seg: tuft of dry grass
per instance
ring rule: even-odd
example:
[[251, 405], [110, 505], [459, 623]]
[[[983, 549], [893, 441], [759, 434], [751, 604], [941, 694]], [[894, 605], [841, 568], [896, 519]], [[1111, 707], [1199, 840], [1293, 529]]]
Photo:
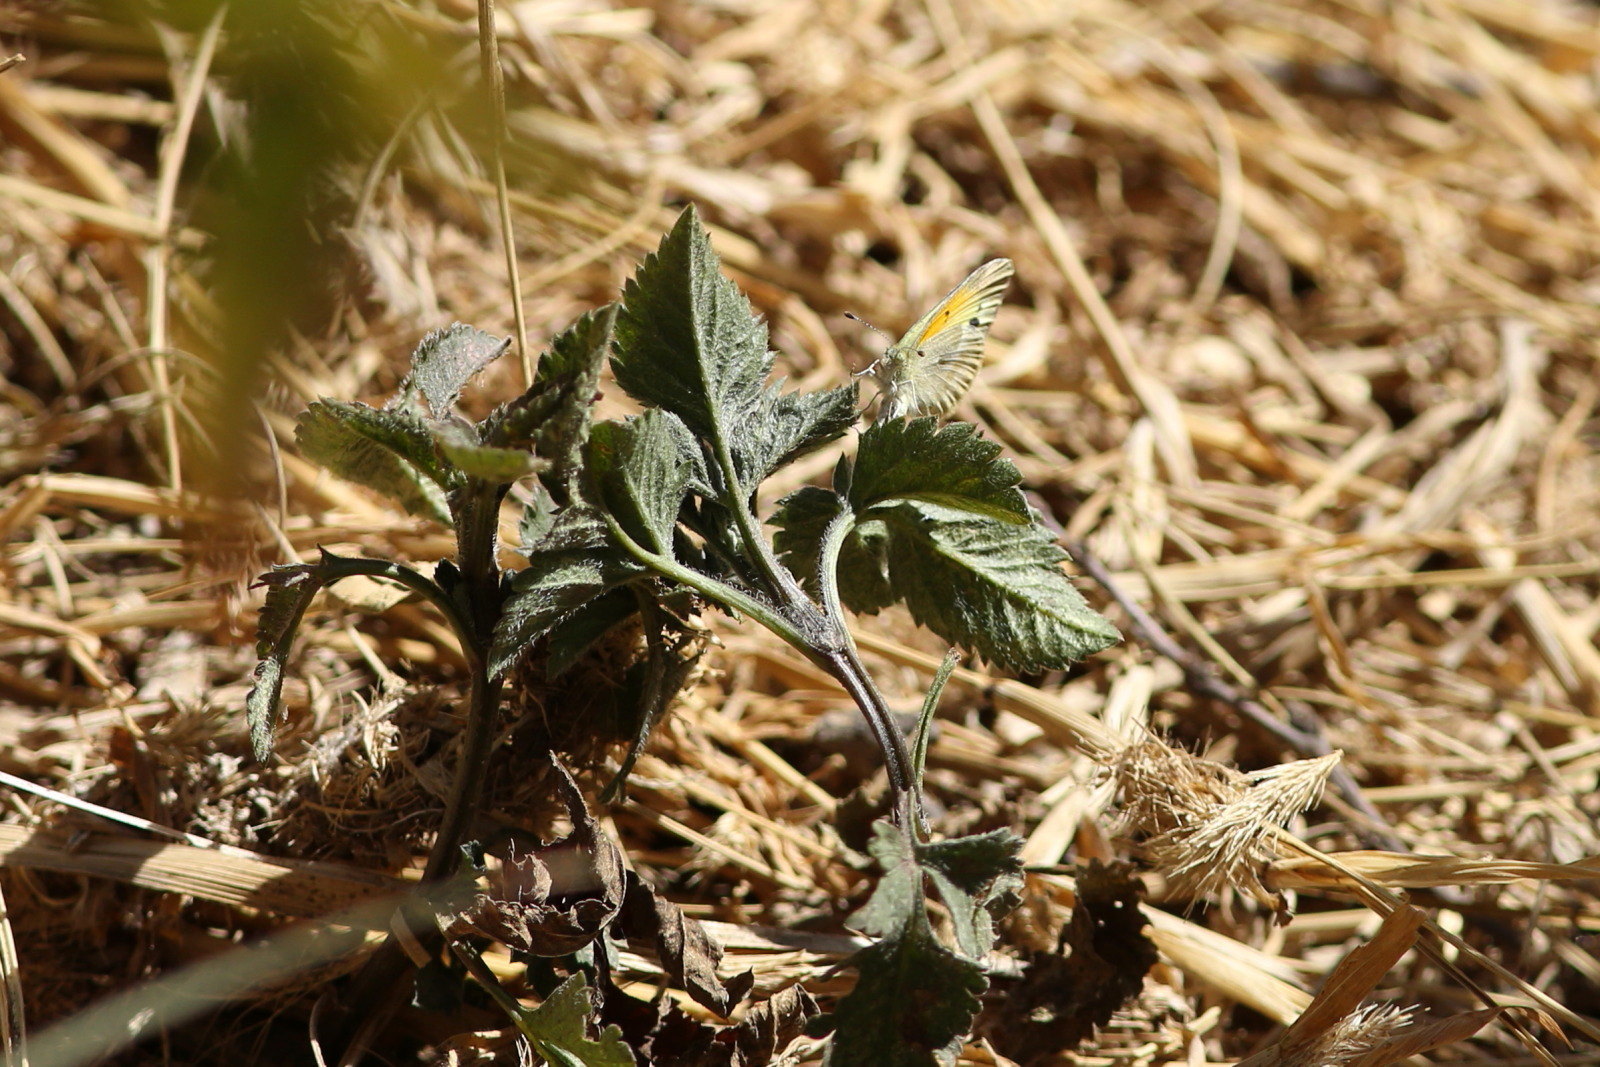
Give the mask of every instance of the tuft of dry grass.
[[[1002, 996], [1025, 951], [1055, 946], [1078, 903], [1077, 865], [1147, 855], [1114, 831], [1119, 804], [1165, 835], [1211, 790], [1342, 751], [1322, 799], [1245, 810], [1232, 862], [1204, 852], [1147, 874], [1145, 914], [1163, 959], [1108, 1027], [1055, 1063], [1140, 1064], [1385, 1062], [1442, 1045], [1461, 1063], [1551, 1056], [1562, 1032], [1593, 1054], [1595, 997], [1600, 587], [1600, 182], [1600, 11], [1553, 0], [1249, 0], [1224, 5], [925, 1], [610, 4], [531, 0], [498, 8], [507, 96], [505, 166], [530, 346], [612, 295], [686, 200], [700, 205], [727, 265], [769, 322], [785, 373], [809, 386], [842, 382], [876, 347], [841, 315], [851, 309], [892, 331], [988, 255], [1012, 257], [1018, 273], [963, 414], [1004, 444], [1089, 575], [1080, 585], [1129, 638], [1070, 677], [995, 678], [973, 663], [952, 676], [929, 760], [930, 813], [944, 834], [1011, 826], [1026, 837], [1030, 879], [994, 967]], [[443, 533], [319, 472], [292, 451], [292, 417], [315, 396], [384, 397], [420, 334], [455, 319], [512, 332], [471, 3], [330, 5], [276, 37], [241, 13], [172, 26], [119, 17], [138, 5], [19, 6], [0, 14], [0, 54], [27, 57], [0, 77], [0, 769], [58, 794], [11, 792], [0, 834], [0, 957], [13, 1040], [107, 995], [213, 956], [238, 938], [384, 897], [416, 873], [453, 766], [459, 651], [428, 609], [341, 592], [311, 614], [285, 690], [292, 739], [270, 767], [250, 762], [242, 719], [261, 569], [333, 547], [426, 563], [449, 550]], [[783, 646], [710, 618], [712, 653], [604, 820], [640, 874], [705, 921], [763, 995], [800, 983], [826, 1005], [849, 985], [834, 967], [861, 944], [842, 923], [867, 888], [848, 796], [882, 774], [844, 695]], [[298, 1056], [326, 974], [310, 974], [171, 1032], [164, 1063]], [[860, 620], [861, 642], [886, 689], [914, 709], [943, 650], [901, 614]], [[485, 773], [501, 831], [543, 832], [542, 784], [520, 771], [520, 734]], [[523, 713], [548, 733], [603, 694], [600, 668], [580, 690], [528, 695]], [[1120, 798], [1106, 771], [1132, 743], [1158, 756]], [[618, 979], [648, 994], [664, 979], [658, 961], [625, 952]], [[520, 387], [510, 360], [466, 403], [484, 408]], [[87, 802], [193, 838], [129, 829], [83, 812]], [[831, 449], [800, 463], [781, 493], [833, 466]], [[443, 1034], [405, 1031], [408, 1054], [483, 1022]], [[1008, 1062], [976, 1041], [963, 1063]], [[602, 413], [627, 410], [609, 382]], [[802, 1038], [789, 1063], [821, 1055]]]

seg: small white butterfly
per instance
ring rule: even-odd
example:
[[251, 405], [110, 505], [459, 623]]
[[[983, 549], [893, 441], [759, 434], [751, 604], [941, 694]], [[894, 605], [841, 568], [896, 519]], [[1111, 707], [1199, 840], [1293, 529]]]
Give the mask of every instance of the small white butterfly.
[[950, 410], [970, 386], [978, 370], [984, 342], [1014, 269], [1011, 259], [996, 258], [977, 268], [930, 310], [861, 374], [872, 373], [881, 391], [877, 422], [913, 415], [943, 415]]

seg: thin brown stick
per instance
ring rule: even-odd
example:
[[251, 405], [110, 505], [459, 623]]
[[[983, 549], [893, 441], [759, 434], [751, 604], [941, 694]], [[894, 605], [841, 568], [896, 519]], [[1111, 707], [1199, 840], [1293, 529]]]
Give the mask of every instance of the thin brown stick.
[[510, 294], [515, 323], [516, 341], [525, 389], [532, 386], [535, 374], [535, 358], [528, 346], [526, 321], [504, 161], [504, 146], [507, 135], [504, 81], [500, 61], [493, 0], [478, 0], [478, 20], [480, 55], [484, 78], [490, 92], [493, 126], [490, 139], [491, 163]]

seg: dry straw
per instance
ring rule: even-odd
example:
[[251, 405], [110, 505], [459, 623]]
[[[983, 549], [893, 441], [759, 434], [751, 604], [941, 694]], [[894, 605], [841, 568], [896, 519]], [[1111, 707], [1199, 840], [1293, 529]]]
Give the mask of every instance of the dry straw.
[[[1019, 829], [1035, 869], [994, 971], [1014, 975], [1021, 947], [1050, 948], [1077, 898], [1072, 861], [1130, 859], [1103, 775], [1133, 739], [1159, 735], [1212, 761], [1205, 769], [1147, 739], [1120, 763], [1126, 814], [1172, 878], [1150, 875], [1149, 931], [1164, 955], [1140, 994], [1069, 1063], [1386, 1063], [1444, 1044], [1462, 1062], [1550, 1061], [1554, 1028], [1593, 1043], [1592, 1026], [1560, 1005], [1592, 1000], [1600, 695], [1600, 389], [1595, 386], [1600, 234], [1600, 14], [1555, 0], [1251, 0], [1242, 4], [842, 2], [583, 6], [538, 0], [496, 7], [508, 131], [503, 160], [531, 345], [607, 298], [687, 199], [701, 204], [726, 264], [769, 321], [786, 373], [813, 386], [843, 381], [872, 348], [840, 312], [899, 327], [984, 257], [1012, 257], [1018, 275], [962, 414], [1005, 443], [1044, 507], [1110, 583], [1080, 582], [1131, 639], [1072, 677], [1015, 680], [959, 669], [944, 699], [928, 775], [937, 830]], [[296, 742], [269, 768], [240, 760], [258, 570], [331, 544], [410, 561], [438, 558], [442, 536], [298, 459], [287, 427], [312, 397], [380, 398], [420, 333], [456, 318], [511, 332], [493, 169], [452, 79], [324, 175], [336, 212], [314, 234], [316, 299], [290, 307], [273, 284], [256, 295], [292, 327], [248, 388], [218, 348], [245, 310], [220, 296], [198, 194], [217, 175], [193, 161], [240, 136], [238, 33], [161, 33], [41, 5], [0, 13], [8, 47], [28, 61], [0, 72], [0, 730], [10, 773], [232, 848], [227, 852], [139, 837], [62, 804], [11, 793], [3, 832], [5, 988], [35, 1028], [150, 970], [177, 971], [250, 931], [345, 907], [395, 884], [425, 854], [458, 729], [447, 699], [360, 703], [385, 678], [448, 686], [459, 655], [435, 617], [411, 603], [378, 614], [332, 599], [313, 610], [286, 694]], [[781, 648], [714, 620], [724, 646], [655, 740], [609, 824], [637, 868], [706, 919], [764, 992], [800, 981], [826, 1002], [845, 988], [832, 969], [856, 946], [839, 921], [867, 886], [840, 801], [876, 771], [849, 733], [817, 729], [845, 698]], [[371, 25], [412, 35], [449, 75], [475, 69], [477, 10], [458, 3], [370, 5]], [[880, 678], [913, 709], [943, 649], [893, 612], [860, 625]], [[172, 1055], [248, 1047], [254, 1024], [303, 1029], [318, 984], [275, 984], [276, 1023], [229, 1009]], [[1323, 763], [1338, 749], [1346, 759], [1294, 837], [1283, 829], [1316, 789], [1258, 769]], [[535, 786], [498, 764], [486, 784], [512, 828], [539, 809]], [[656, 962], [627, 954], [618, 979], [654, 989]], [[796, 482], [830, 469], [832, 450], [797, 466]], [[558, 720], [577, 689], [530, 709]], [[509, 367], [473, 403], [517, 388]], [[964, 1062], [1006, 1062], [976, 1043]]]

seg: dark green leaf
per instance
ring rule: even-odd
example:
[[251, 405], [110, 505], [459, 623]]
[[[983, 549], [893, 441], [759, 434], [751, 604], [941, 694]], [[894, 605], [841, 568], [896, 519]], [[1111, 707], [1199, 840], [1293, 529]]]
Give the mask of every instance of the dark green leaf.
[[440, 464], [427, 426], [419, 416], [402, 410], [377, 410], [362, 404], [323, 399], [312, 403], [296, 422], [296, 440], [305, 456], [341, 477], [384, 494], [415, 515], [449, 524], [450, 518], [444, 490], [454, 486], [453, 475]]
[[246, 698], [247, 722], [256, 759], [264, 761], [270, 756], [285, 667], [299, 623], [314, 597], [327, 582], [317, 564], [291, 564], [274, 567], [259, 579], [268, 589], [259, 615], [256, 648], [258, 659], [252, 688]]
[[[771, 521], [777, 527], [773, 541], [781, 560], [808, 590], [816, 591], [818, 559], [822, 538], [829, 524], [844, 508], [844, 501], [835, 493], [816, 487], [804, 487], [782, 500]], [[887, 555], [888, 529], [882, 521], [869, 519], [858, 524], [846, 541], [839, 558], [839, 582], [845, 603], [855, 611], [873, 613], [897, 602], [899, 598], [889, 584]]]
[[765, 380], [771, 366], [765, 326], [756, 318], [745, 296], [720, 272], [720, 263], [692, 205], [624, 287], [621, 313], [617, 319], [613, 371], [619, 385], [639, 402], [675, 413], [700, 438], [729, 445], [761, 412]]
[[585, 604], [643, 573], [640, 567], [612, 542], [603, 521], [592, 508], [572, 507], [559, 514], [550, 532], [528, 552], [529, 567], [517, 574], [495, 630], [489, 665], [492, 676], [502, 674], [525, 648]]
[[950, 914], [958, 946], [967, 957], [980, 958], [995, 944], [994, 922], [1013, 908], [1024, 880], [1019, 856], [1023, 840], [1004, 828], [988, 833], [922, 844], [918, 848], [918, 860]]
[[601, 639], [619, 626], [637, 616], [639, 609], [638, 599], [628, 589], [615, 589], [587, 602], [564, 618], [550, 630], [545, 668], [547, 678], [554, 680], [564, 673]]
[[588, 1037], [588, 1019], [593, 1009], [585, 977], [581, 971], [568, 978], [536, 1008], [518, 1012], [517, 1025], [533, 1046], [535, 1052], [557, 1067], [632, 1067], [637, 1062], [623, 1040], [621, 1030], [614, 1025], [604, 1028], [598, 1041]]
[[987, 983], [979, 964], [956, 955], [936, 942], [925, 917], [903, 935], [885, 939], [857, 953], [850, 961], [861, 974], [855, 987], [839, 1004], [830, 1021], [835, 1030], [824, 1061], [825, 1067], [943, 1067], [953, 1063], [971, 1026]]
[[940, 428], [934, 418], [879, 421], [863, 433], [848, 491], [850, 502], [859, 514], [875, 506], [903, 500], [919, 500], [1015, 524], [1028, 524], [1032, 517], [1019, 486], [1021, 477], [1014, 464], [1000, 457], [1001, 446], [980, 436], [975, 426], [957, 421]]
[[[1059, 565], [1067, 557], [1048, 531], [1036, 524], [1021, 527], [926, 503], [906, 503], [874, 509], [890, 531], [886, 554], [890, 588], [904, 600], [915, 619], [947, 641], [975, 651], [1008, 670], [1027, 671], [1062, 668], [1117, 641], [1120, 635], [1112, 624], [1090, 608]], [[871, 612], [882, 605], [874, 598], [880, 589], [867, 583], [858, 591], [841, 576], [841, 598], [854, 610]], [[866, 534], [865, 523], [852, 538]]]
[[747, 427], [741, 427], [734, 440], [733, 454], [742, 484], [752, 489], [776, 469], [843, 434], [858, 418], [858, 391], [855, 383], [822, 392], [800, 393], [782, 393], [780, 383], [763, 391], [759, 412]]
[[507, 349], [511, 340], [497, 338], [478, 329], [458, 322], [427, 334], [413, 351], [411, 372], [397, 393], [395, 405], [419, 411], [418, 398], [426, 401], [428, 412], [438, 419], [449, 414], [462, 389], [469, 380]]
[[604, 422], [593, 427], [587, 451], [587, 469], [601, 501], [631, 538], [654, 553], [671, 556], [674, 530], [692, 472], [696, 445], [681, 420], [667, 411], [654, 410], [622, 422]]
[[561, 492], [563, 502], [572, 500], [590, 426], [600, 375], [611, 346], [619, 306], [612, 304], [583, 316], [551, 342], [550, 350], [540, 359], [536, 385], [559, 386], [561, 401], [538, 432], [535, 451], [552, 462], [551, 468], [541, 477], [552, 492]]
[[892, 1067], [930, 1067], [952, 1063], [980, 1005], [978, 998], [987, 986], [980, 964], [957, 955], [938, 943], [928, 922], [922, 885], [924, 873], [908, 835], [888, 820], [878, 820], [868, 849], [884, 872], [868, 903], [852, 917], [853, 925], [882, 939], [850, 960], [860, 973], [856, 988], [840, 1002], [831, 1020], [835, 1032], [825, 1062], [830, 1067], [885, 1065]]

